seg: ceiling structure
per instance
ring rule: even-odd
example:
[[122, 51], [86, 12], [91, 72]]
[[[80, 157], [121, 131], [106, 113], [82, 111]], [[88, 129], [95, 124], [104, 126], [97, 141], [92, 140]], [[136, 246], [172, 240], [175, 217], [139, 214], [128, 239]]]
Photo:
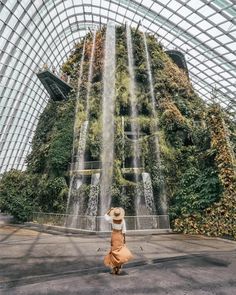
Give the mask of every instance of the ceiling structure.
[[26, 168], [25, 159], [30, 150], [30, 144], [40, 115], [47, 103], [49, 97], [36, 75], [39, 69], [45, 63], [58, 69], [68, 56], [74, 45], [87, 33], [89, 28], [99, 27], [111, 21], [117, 24], [128, 23], [135, 28], [141, 20], [142, 24], [141, 30], [155, 34], [166, 50], [176, 49], [182, 51], [186, 57], [190, 78], [195, 89], [206, 103], [212, 101], [212, 92], [214, 88], [214, 99], [218, 102], [235, 118], [236, 110], [236, 7], [235, 0], [166, 0], [162, 1], [142, 0], [26, 0], [0, 0], [0, 174], [13, 168], [22, 170]]

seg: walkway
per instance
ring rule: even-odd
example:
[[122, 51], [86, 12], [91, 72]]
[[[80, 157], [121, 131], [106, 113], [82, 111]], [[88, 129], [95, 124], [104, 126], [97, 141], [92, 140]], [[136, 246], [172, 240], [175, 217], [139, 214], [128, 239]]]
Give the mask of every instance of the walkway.
[[72, 235], [55, 235], [39, 232], [22, 227], [12, 226], [0, 226], [0, 294], [22, 294], [26, 295], [33, 294], [61, 294], [65, 295], [76, 294], [82, 294], [86, 295], [93, 294], [109, 295], [114, 294], [138, 294], [211, 295], [236, 294], [236, 243], [220, 239], [176, 234], [136, 236], [127, 237], [127, 243], [136, 258], [125, 266], [120, 276], [110, 275], [108, 271], [103, 265], [102, 260], [109, 247], [109, 238], [96, 236]]

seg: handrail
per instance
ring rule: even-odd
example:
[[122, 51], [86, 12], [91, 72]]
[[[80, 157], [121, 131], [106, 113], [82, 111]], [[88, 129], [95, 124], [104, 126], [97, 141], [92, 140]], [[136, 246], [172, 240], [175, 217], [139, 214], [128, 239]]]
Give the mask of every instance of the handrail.
[[[84, 230], [97, 231], [103, 231], [105, 227], [105, 229], [109, 230], [109, 226], [104, 217], [104, 216], [77, 215], [69, 214], [57, 213], [37, 212], [33, 212], [33, 222], [40, 224], [49, 225], [80, 229]], [[127, 230], [131, 230], [162, 229], [170, 229], [169, 215], [165, 214], [166, 215], [151, 215], [129, 216], [125, 216]]]
[[[104, 218], [104, 216], [102, 215], [99, 216], [99, 215], [94, 216], [90, 215], [81, 215], [75, 214], [77, 215], [71, 214], [58, 213], [38, 212], [33, 212], [33, 214], [37, 214], [52, 215], [57, 215], [68, 216], [85, 217], [89, 217]], [[131, 218], [136, 217], [134, 218], [141, 217], [150, 217], [150, 218], [154, 217], [169, 216], [168, 214], [161, 214], [159, 215], [137, 215], [139, 216], [135, 215], [127, 215], [126, 214], [125, 219], [127, 218]]]

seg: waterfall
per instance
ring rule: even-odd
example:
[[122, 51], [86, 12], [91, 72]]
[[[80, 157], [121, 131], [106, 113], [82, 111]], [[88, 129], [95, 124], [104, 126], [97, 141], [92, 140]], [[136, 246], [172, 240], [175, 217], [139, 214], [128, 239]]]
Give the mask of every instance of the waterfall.
[[[68, 209], [70, 214], [72, 214], [71, 225], [69, 226], [73, 227], [77, 227], [78, 223], [77, 219], [77, 215], [83, 213], [81, 212], [84, 201], [84, 196], [80, 196], [80, 188], [84, 181], [83, 177], [84, 176], [80, 174], [81, 170], [84, 170], [84, 159], [87, 131], [88, 125], [88, 121], [85, 121], [81, 126], [79, 140], [77, 155], [75, 158], [73, 173], [73, 176], [71, 180], [70, 198], [72, 204], [68, 203], [69, 208]], [[72, 199], [71, 197], [72, 195], [73, 197]]]
[[[90, 58], [89, 63], [89, 69], [87, 85], [86, 104], [86, 112], [85, 110], [86, 116], [86, 120], [81, 124], [80, 131], [77, 153], [75, 160], [74, 170], [78, 172], [79, 172], [84, 169], [85, 153], [86, 145], [87, 133], [89, 122], [89, 100], [90, 96], [93, 72], [94, 55], [95, 51], [96, 29], [94, 32], [92, 44], [92, 49]], [[76, 120], [80, 120], [78, 114]], [[79, 123], [79, 121], [77, 125], [78, 127]], [[78, 136], [78, 131], [77, 134]]]
[[[130, 100], [131, 106], [131, 129], [133, 136], [133, 154], [134, 152], [133, 163], [134, 173], [136, 185], [137, 185], [136, 190], [135, 207], [136, 215], [144, 215], [148, 214], [145, 204], [142, 192], [140, 189], [138, 173], [138, 169], [136, 169], [140, 167], [139, 159], [140, 161], [140, 155], [139, 136], [140, 130], [138, 122], [138, 116], [137, 103], [135, 91], [136, 87], [135, 82], [134, 65], [133, 50], [131, 35], [131, 31], [130, 26], [126, 25], [127, 50], [128, 52], [128, 68], [130, 80], [129, 81]], [[139, 228], [139, 225], [136, 226]]]
[[94, 57], [95, 49], [96, 33], [97, 31], [95, 30], [93, 35], [92, 48], [89, 64], [89, 68], [88, 79], [87, 88], [86, 105], [86, 116], [88, 120], [89, 112], [89, 101], [91, 89], [92, 82], [93, 70]]
[[148, 50], [147, 42], [145, 33], [143, 31], [143, 36], [145, 48], [146, 57], [148, 74], [150, 89], [151, 98], [152, 112], [155, 124], [154, 127], [154, 136], [155, 150], [156, 160], [158, 167], [159, 176], [160, 182], [160, 190], [159, 205], [160, 213], [163, 214], [167, 214], [168, 209], [167, 206], [167, 199], [165, 185], [164, 178], [162, 174], [161, 167], [160, 148], [159, 139], [157, 133], [158, 129], [157, 122], [157, 116], [155, 104], [155, 99], [154, 92], [152, 75], [150, 63], [150, 58]]
[[152, 183], [151, 178], [149, 173], [142, 173], [143, 186], [144, 190], [144, 195], [146, 207], [151, 215], [155, 215], [156, 213], [154, 199], [153, 194]]
[[100, 192], [100, 215], [104, 215], [107, 210], [111, 204], [111, 192], [113, 171], [113, 167], [114, 130], [114, 117], [115, 95], [115, 70], [116, 66], [115, 45], [115, 25], [108, 23], [106, 33], [105, 48], [104, 61], [103, 84], [103, 95], [102, 118], [102, 155], [101, 153], [102, 168]]
[[78, 108], [78, 104], [80, 93], [80, 88], [82, 80], [84, 58], [85, 48], [85, 41], [84, 43], [81, 61], [80, 68], [78, 83], [78, 87], [76, 99], [76, 108], [74, 130], [73, 154], [72, 163], [72, 177], [70, 183], [69, 195], [67, 205], [67, 214], [71, 214], [71, 218], [68, 218], [66, 222], [67, 226], [75, 227], [79, 226], [78, 214], [82, 214], [84, 210], [84, 196], [80, 196], [80, 187], [84, 182], [84, 178], [81, 172], [84, 168], [85, 153], [87, 133], [89, 121], [89, 101], [91, 89], [91, 85], [93, 73], [93, 67], [95, 47], [96, 32], [95, 30], [93, 37], [92, 49], [90, 58], [89, 63], [89, 69], [87, 85], [86, 106], [86, 120], [81, 124], [80, 131], [78, 129], [79, 123]]
[[88, 204], [86, 212], [87, 220], [87, 227], [85, 228], [92, 230], [96, 230], [96, 217], [98, 214], [98, 204], [100, 185], [100, 173], [94, 173], [92, 176], [91, 181], [91, 185], [89, 197]]
[[99, 188], [100, 174], [101, 173], [95, 173], [92, 175], [91, 182], [91, 187], [89, 197], [88, 205], [86, 213], [86, 215], [95, 216], [97, 215], [98, 207]]
[[84, 121], [81, 125], [79, 139], [77, 154], [75, 161], [74, 170], [74, 171], [78, 172], [82, 170], [84, 170], [84, 159], [85, 155], [86, 141], [88, 125], [89, 122], [88, 121]]
[[128, 67], [130, 79], [129, 82], [130, 99], [131, 105], [131, 130], [133, 134], [134, 138], [133, 143], [134, 153], [133, 162], [134, 168], [138, 168], [139, 166], [138, 159], [139, 161], [140, 155], [140, 149], [138, 139], [139, 141], [139, 130], [138, 117], [137, 104], [135, 90], [136, 86], [135, 85], [134, 62], [133, 55], [133, 51], [130, 26], [126, 25], [126, 30], [128, 57]]
[[[84, 63], [85, 50], [86, 38], [84, 41], [82, 55], [80, 63], [79, 77], [78, 81], [76, 98], [75, 115], [74, 127], [73, 138], [73, 145], [72, 158], [71, 171], [70, 171], [72, 175], [70, 180], [69, 193], [68, 192], [67, 206], [66, 213], [69, 215], [70, 211], [75, 212], [76, 209], [74, 205], [72, 210], [70, 210], [71, 204], [74, 201], [72, 197], [73, 197], [72, 194], [75, 180], [75, 176], [73, 174], [74, 168], [77, 161], [77, 148], [78, 128], [78, 108], [80, 93], [80, 88], [82, 80], [83, 69]], [[65, 224], [65, 225], [69, 225], [71, 223], [75, 223], [70, 220], [66, 219]]]

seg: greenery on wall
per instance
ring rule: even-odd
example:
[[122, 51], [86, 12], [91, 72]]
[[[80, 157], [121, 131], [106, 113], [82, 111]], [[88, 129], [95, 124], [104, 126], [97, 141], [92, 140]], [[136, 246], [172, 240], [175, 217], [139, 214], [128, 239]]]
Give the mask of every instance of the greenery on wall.
[[22, 221], [31, 220], [33, 211], [54, 212], [59, 212], [64, 213], [67, 200], [69, 179], [69, 170], [71, 158], [71, 150], [73, 135], [74, 107], [75, 103], [74, 94], [72, 93], [68, 100], [63, 102], [58, 102], [50, 101], [41, 116], [38, 125], [32, 144], [32, 151], [27, 160], [28, 164], [27, 171], [22, 172], [14, 170], [4, 174], [0, 183], [0, 207], [2, 211], [6, 211], [14, 215], [17, 220]]
[[[234, 225], [236, 202], [235, 171], [236, 125], [216, 104], [208, 108], [195, 92], [186, 74], [172, 62], [154, 36], [147, 34], [147, 41], [151, 62], [157, 119], [152, 115], [150, 90], [142, 32], [132, 30], [132, 35], [135, 67], [136, 93], [138, 104], [138, 121], [142, 135], [139, 140], [142, 152], [141, 164], [145, 171], [150, 173], [158, 211], [159, 213], [158, 200], [163, 179], [159, 175], [163, 175], [167, 195], [172, 228], [176, 231], [235, 237], [236, 230]], [[83, 47], [83, 43], [78, 43], [67, 60], [62, 66], [62, 70], [70, 75], [74, 91], [65, 102], [50, 102], [41, 116], [32, 145], [32, 151], [28, 158], [28, 168], [26, 172], [12, 171], [5, 174], [0, 184], [1, 208], [12, 213], [20, 220], [25, 220], [33, 211], [64, 212], [68, 191], [73, 135], [74, 113], [79, 70]], [[125, 27], [116, 27], [116, 81], [114, 177], [112, 191], [112, 204], [123, 206], [128, 214], [134, 214], [135, 184], [131, 175], [123, 173], [123, 166], [129, 167], [133, 154], [132, 143], [123, 129], [128, 132], [131, 126], [129, 91], [129, 78]], [[89, 126], [86, 149], [86, 161], [99, 161], [101, 152], [101, 127], [103, 82], [102, 77], [105, 30], [104, 28], [96, 34], [95, 57], [90, 97]], [[88, 34], [86, 38], [84, 68], [75, 127], [79, 130], [85, 117], [88, 72], [90, 56], [92, 48], [92, 35]], [[158, 136], [160, 145], [161, 165], [156, 162], [154, 143], [154, 136]]]
[[222, 189], [220, 198], [210, 206], [209, 206], [203, 211], [195, 211], [193, 214], [183, 215], [179, 218], [175, 219], [174, 224], [177, 231], [206, 234], [210, 235], [230, 237], [236, 239], [236, 174], [235, 169], [234, 146], [231, 145], [229, 131], [225, 123], [224, 115], [218, 104], [213, 104], [208, 110], [208, 121], [211, 131], [211, 147], [215, 154], [215, 162]]

